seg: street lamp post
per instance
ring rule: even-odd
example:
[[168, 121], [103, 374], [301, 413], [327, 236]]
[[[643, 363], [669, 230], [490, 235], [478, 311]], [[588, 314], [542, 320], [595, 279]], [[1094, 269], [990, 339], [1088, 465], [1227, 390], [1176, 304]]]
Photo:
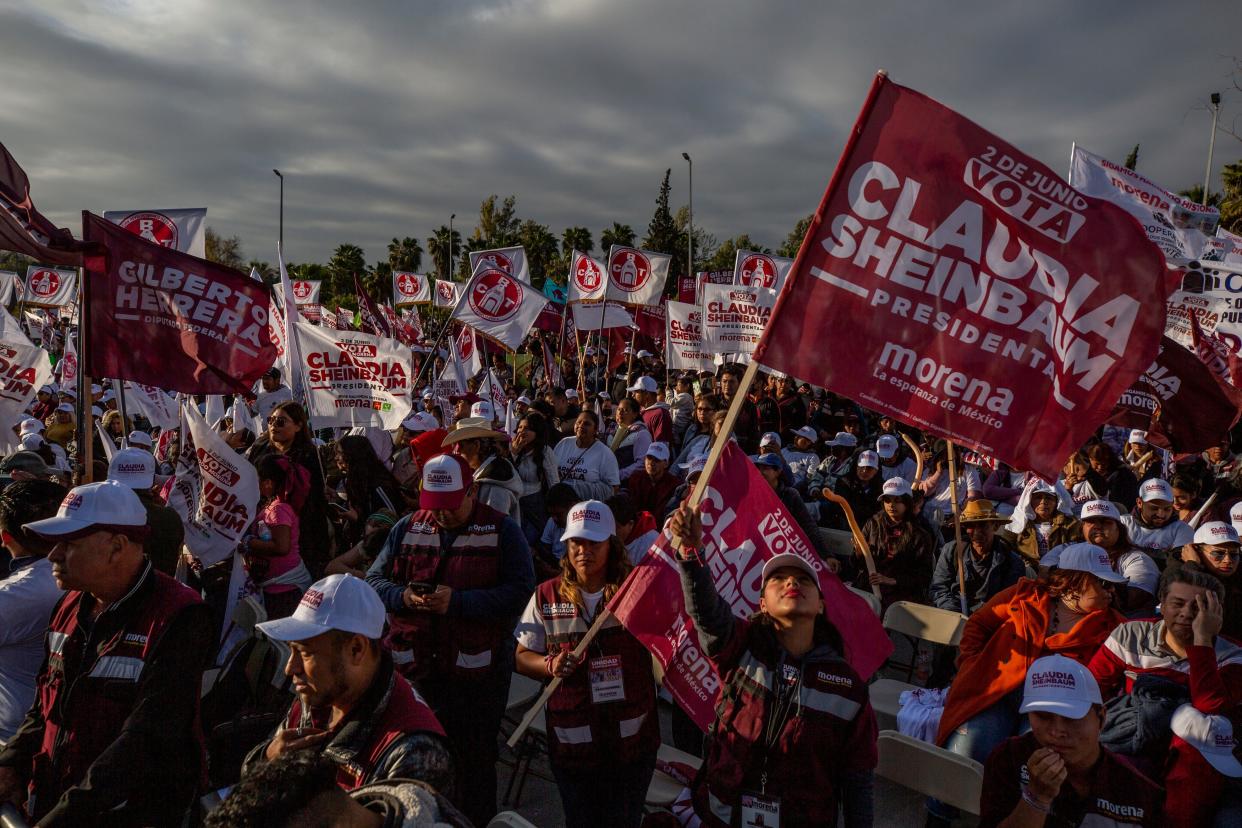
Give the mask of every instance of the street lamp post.
[[688, 164], [688, 240], [687, 263], [687, 274], [689, 278], [694, 279], [693, 260], [693, 163], [691, 158], [687, 152], [683, 152], [682, 156]]
[[277, 176], [280, 181], [279, 210], [279, 220], [278, 241], [283, 252], [283, 174], [277, 169], [273, 169], [273, 173]]
[[452, 270], [455, 258], [455, 247], [453, 233], [453, 224], [455, 217], [455, 213], [450, 215], [448, 240], [449, 244], [449, 251], [447, 259], [447, 273], [446, 278], [451, 280], [453, 272]]
[[1208, 202], [1210, 177], [1212, 168], [1215, 136], [1217, 129], [1221, 97], [1219, 93], [1211, 93], [1210, 101], [1213, 114], [1212, 127], [1209, 144], [1202, 197], [1202, 205], [1207, 206]]

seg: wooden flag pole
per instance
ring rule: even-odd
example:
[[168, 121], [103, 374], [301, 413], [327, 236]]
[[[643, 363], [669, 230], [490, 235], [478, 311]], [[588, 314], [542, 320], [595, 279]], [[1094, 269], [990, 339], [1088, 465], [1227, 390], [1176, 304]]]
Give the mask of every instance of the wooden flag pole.
[[629, 347], [629, 356], [627, 366], [626, 383], [627, 387], [633, 383], [633, 375], [632, 370], [634, 358], [637, 327], [636, 326], [632, 329]]
[[954, 444], [951, 440], [947, 441], [947, 458], [950, 477], [949, 481], [952, 511], [954, 516], [955, 555], [960, 594], [961, 614], [965, 617], [969, 615], [967, 601], [964, 568], [964, 552], [962, 544], [962, 533], [960, 515], [960, 510], [957, 494], [957, 476], [955, 448]]
[[[847, 500], [829, 488], [822, 488], [821, 493], [824, 498], [838, 505], [845, 514], [850, 530], [855, 542], [862, 554], [869, 575], [877, 574], [872, 553], [868, 543], [862, 534], [851, 507]], [[882, 600], [881, 591], [878, 584], [872, 583], [871, 590], [876, 597]]]
[[[705, 467], [685, 504], [690, 508], [695, 509], [701, 500], [711, 476], [728, 441], [742, 404], [759, 368], [758, 361], [751, 360], [727, 412], [725, 420], [713, 443]], [[507, 741], [510, 748], [514, 747], [560, 685], [562, 680], [559, 676], [553, 678], [536, 701], [526, 713]], [[605, 622], [614, 616], [606, 607], [598, 615], [591, 627], [573, 651], [574, 658], [580, 659]]]
[[900, 436], [911, 450], [912, 454], [916, 461], [916, 469], [914, 482], [917, 483], [922, 480], [924, 467], [923, 452], [910, 436], [904, 432], [900, 432]]

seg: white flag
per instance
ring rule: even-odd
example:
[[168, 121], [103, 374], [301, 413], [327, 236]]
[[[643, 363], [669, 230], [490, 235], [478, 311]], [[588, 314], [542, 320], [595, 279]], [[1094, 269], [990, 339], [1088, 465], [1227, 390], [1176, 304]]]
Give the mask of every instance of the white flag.
[[66, 335], [66, 342], [63, 356], [57, 364], [57, 369], [60, 373], [60, 385], [67, 387], [76, 387], [79, 375], [79, 365], [76, 341], [77, 335], [71, 332]]
[[452, 407], [449, 400], [451, 396], [465, 394], [467, 386], [461, 360], [457, 350], [457, 342], [456, 338], [449, 338], [449, 355], [439, 376], [435, 378], [432, 387], [433, 398], [440, 407], [443, 415], [445, 429], [453, 425]]
[[206, 207], [185, 209], [125, 211], [104, 211], [104, 219], [118, 224], [150, 242], [201, 258], [205, 258], [205, 235]]
[[1219, 222], [1219, 211], [1215, 208], [1202, 206], [1166, 190], [1137, 173], [1074, 145], [1072, 152], [1069, 185], [1085, 194], [1113, 202], [1129, 212], [1141, 223], [1148, 236], [1162, 251], [1169, 262], [1198, 259]]
[[116, 452], [116, 445], [104, 429], [102, 423], [102, 419], [95, 419], [94, 424], [102, 445], [106, 459], [110, 464]]
[[182, 406], [181, 448], [176, 465], [175, 478], [167, 504], [181, 516], [185, 530], [185, 547], [206, 567], [228, 558], [256, 517], [259, 494], [258, 475], [251, 463], [227, 445], [191, 404]]
[[38, 389], [50, 381], [53, 373], [48, 353], [43, 349], [28, 343], [14, 339], [0, 342], [0, 423], [4, 423], [4, 433], [0, 440], [7, 444], [16, 441], [11, 427], [21, 420], [27, 407], [33, 399]]
[[394, 431], [409, 412], [412, 375], [411, 350], [395, 340], [360, 332], [332, 331], [300, 321], [293, 325], [294, 335], [301, 361], [298, 370], [305, 378], [307, 407], [313, 427], [342, 426], [374, 426]]
[[294, 400], [300, 401], [305, 398], [305, 381], [299, 370], [302, 363], [297, 342], [291, 332], [299, 317], [295, 293], [284, 262], [282, 247], [278, 241], [277, 250], [278, 265], [282, 290], [284, 318], [284, 329], [285, 367], [289, 370], [283, 370], [282, 375], [292, 392]]
[[504, 421], [507, 401], [503, 384], [498, 378], [494, 369], [489, 368], [479, 389], [479, 396], [491, 404], [493, 412], [493, 420]]
[[263, 433], [265, 429], [256, 415], [251, 413], [243, 398], [235, 395], [231, 412], [232, 424], [232, 432], [237, 433], [244, 429], [248, 429], [257, 436]]
[[545, 296], [525, 282], [501, 270], [491, 267], [480, 267], [467, 284], [450, 318], [470, 326], [511, 350], [516, 350], [531, 329], [547, 301]]
[[607, 298], [629, 305], [643, 305], [654, 306], [660, 304], [672, 257], [668, 255], [613, 244], [608, 261], [608, 281]]
[[740, 250], [736, 253], [734, 273], [734, 284], [747, 287], [756, 287], [770, 289], [779, 294], [794, 261], [793, 259], [757, 252]]
[[77, 271], [29, 265], [25, 282], [25, 305], [32, 307], [54, 307], [72, 305], [77, 299]]
[[393, 271], [393, 307], [415, 304], [431, 302], [430, 278], [426, 275], [403, 271]]
[[223, 395], [214, 394], [206, 395], [204, 415], [206, 421], [212, 428], [216, 428], [227, 413], [225, 399]]
[[[126, 380], [124, 384], [125, 399], [128, 411], [133, 414], [139, 414], [147, 419], [152, 425], [165, 431], [178, 428], [180, 419], [176, 398], [161, 389], [147, 385], [140, 385]], [[129, 408], [130, 403], [133, 407]]]
[[4, 307], [0, 306], [0, 342], [6, 342], [34, 346], [34, 342], [26, 334], [21, 325]]
[[577, 303], [572, 305], [573, 321], [577, 330], [586, 331], [601, 330], [615, 328], [629, 328], [634, 326], [633, 319], [629, 311], [620, 304], [611, 301], [606, 303], [595, 303], [591, 304]]
[[434, 307], [442, 307], [451, 308], [456, 306], [459, 296], [459, 286], [457, 283], [445, 280], [436, 280], [435, 287]]
[[16, 272], [0, 270], [0, 306], [7, 306], [12, 304], [19, 300], [22, 287], [21, 283]]
[[500, 270], [528, 284], [530, 283], [529, 269], [524, 247], [520, 246], [478, 251], [469, 252], [469, 261], [472, 274], [477, 272], [481, 268], [487, 267]]
[[295, 302], [299, 307], [309, 305], [319, 305], [322, 282], [318, 280], [293, 280], [291, 284]]
[[592, 257], [575, 249], [572, 255], [568, 284], [568, 302], [596, 301], [603, 300], [608, 287], [607, 271], [605, 265]]
[[696, 372], [714, 369], [712, 354], [704, 351], [702, 341], [702, 321], [701, 308], [697, 305], [669, 300], [667, 304], [665, 346], [667, 367], [671, 369], [688, 369]]
[[463, 325], [457, 335], [452, 339], [454, 360], [464, 374], [461, 384], [464, 392], [466, 379], [473, 377], [483, 369], [482, 355], [477, 343], [476, 335], [473, 329]]

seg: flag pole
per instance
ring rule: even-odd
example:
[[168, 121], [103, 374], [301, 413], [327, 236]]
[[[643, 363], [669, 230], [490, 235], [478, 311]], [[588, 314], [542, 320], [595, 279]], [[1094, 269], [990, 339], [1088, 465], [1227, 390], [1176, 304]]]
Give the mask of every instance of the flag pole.
[[960, 594], [961, 613], [964, 617], [969, 615], [967, 605], [966, 589], [964, 571], [964, 553], [962, 545], [962, 533], [960, 515], [960, 510], [957, 494], [957, 476], [955, 447], [953, 441], [947, 440], [947, 459], [950, 478], [949, 482], [952, 510], [954, 517], [954, 532], [955, 536], [954, 547]]
[[[92, 350], [90, 340], [90, 304], [88, 271], [84, 266], [79, 268], [78, 286], [80, 307], [79, 322], [79, 402], [82, 407], [83, 415], [79, 424], [80, 434], [78, 447], [83, 463], [82, 482], [87, 483], [94, 482], [93, 473], [93, 447], [94, 425], [89, 396], [92, 380], [88, 374]], [[82, 211], [83, 239], [86, 235], [88, 212]]]

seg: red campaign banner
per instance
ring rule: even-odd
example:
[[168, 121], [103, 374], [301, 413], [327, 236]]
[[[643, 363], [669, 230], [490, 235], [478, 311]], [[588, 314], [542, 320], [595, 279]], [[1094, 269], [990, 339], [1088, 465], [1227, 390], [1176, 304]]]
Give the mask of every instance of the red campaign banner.
[[277, 350], [271, 339], [268, 324], [270, 298], [266, 287], [243, 273], [145, 240], [120, 226], [95, 215], [83, 213], [84, 239], [104, 246], [107, 255], [87, 258], [89, 306], [88, 343], [83, 355], [83, 370], [87, 376], [120, 378], [170, 391], [209, 394], [249, 393], [257, 380], [275, 361]]
[[880, 412], [1051, 479], [1109, 413], [1117, 399], [1152, 362], [1164, 328], [1166, 299], [1174, 286], [1161, 254], [1134, 218], [1116, 205], [1073, 191], [1057, 173], [934, 100], [879, 76], [872, 88], [754, 357], [763, 365], [822, 386]]
[[[762, 565], [773, 555], [791, 552], [802, 556], [817, 570], [827, 618], [841, 634], [846, 650], [845, 657], [865, 682], [887, 659], [894, 648], [876, 615], [864, 599], [850, 591], [820, 560], [804, 533], [737, 443], [729, 442], [722, 454], [702, 501], [704, 562], [712, 573], [716, 589], [742, 619], [757, 611], [762, 587]], [[626, 628], [648, 648], [664, 669], [664, 687], [705, 732], [715, 719], [714, 705], [721, 682], [713, 664], [699, 648], [694, 626], [685, 609], [678, 565], [669, 533], [663, 533], [608, 606]]]
[[645, 335], [655, 340], [662, 340], [665, 334], [666, 322], [666, 305], [664, 299], [656, 306], [644, 306], [637, 308], [633, 318], [640, 335]]
[[698, 304], [698, 274], [690, 275], [684, 274], [678, 277], [677, 288], [677, 301], [689, 304]]
[[533, 324], [533, 328], [553, 332], [559, 332], [561, 328], [564, 312], [564, 306], [549, 301], [542, 309]]

